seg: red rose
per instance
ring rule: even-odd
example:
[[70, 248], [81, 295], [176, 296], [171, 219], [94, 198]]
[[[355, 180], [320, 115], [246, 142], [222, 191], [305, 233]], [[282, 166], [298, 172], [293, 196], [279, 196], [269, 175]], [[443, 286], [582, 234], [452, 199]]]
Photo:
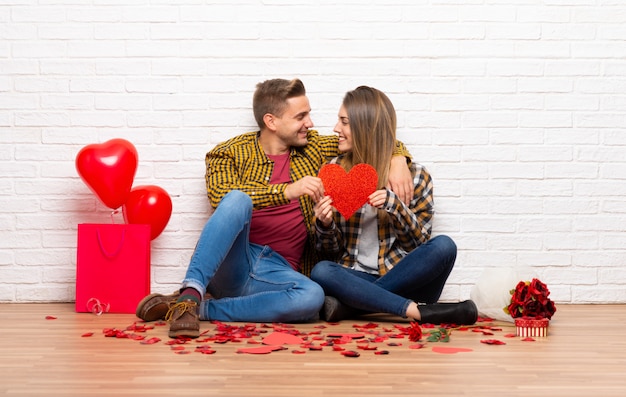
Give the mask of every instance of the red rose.
[[511, 295], [511, 300], [509, 305], [503, 310], [514, 318], [523, 317], [545, 318], [550, 319], [556, 311], [555, 303], [548, 298], [550, 293], [546, 285], [535, 277], [531, 282], [525, 281], [521, 281], [516, 285], [515, 289], [510, 291]]
[[417, 322], [411, 322], [408, 331], [408, 336], [410, 341], [415, 342], [416, 342], [422, 339], [422, 332], [421, 328]]
[[543, 317], [550, 319], [554, 314], [556, 312], [556, 308], [554, 303], [552, 300], [548, 299], [546, 304], [544, 306], [545, 313], [543, 313]]
[[539, 280], [535, 278], [531, 282], [529, 286], [529, 290], [530, 294], [540, 301], [542, 305], [546, 304], [548, 300], [547, 298], [549, 295], [549, 291], [546, 285]]

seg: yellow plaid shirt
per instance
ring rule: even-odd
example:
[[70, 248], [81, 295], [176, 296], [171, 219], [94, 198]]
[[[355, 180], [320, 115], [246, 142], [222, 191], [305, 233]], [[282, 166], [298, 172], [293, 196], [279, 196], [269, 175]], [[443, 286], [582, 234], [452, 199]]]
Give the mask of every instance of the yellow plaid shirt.
[[[206, 180], [208, 197], [213, 207], [217, 207], [224, 196], [231, 190], [241, 190], [251, 197], [254, 210], [274, 206], [284, 205], [290, 203], [284, 193], [287, 184], [270, 184], [274, 163], [266, 156], [257, 139], [259, 131], [242, 134], [219, 144], [206, 154]], [[293, 182], [307, 175], [316, 176], [320, 167], [330, 159], [339, 155], [337, 135], [320, 135], [316, 130], [309, 130], [308, 143], [305, 147], [292, 148], [290, 155], [290, 175]], [[308, 276], [318, 259], [313, 244], [314, 233], [313, 220], [313, 201], [306, 195], [299, 198], [300, 207], [309, 235], [302, 259], [302, 272]], [[410, 159], [410, 155], [403, 144], [398, 142], [395, 154], [402, 155]]]

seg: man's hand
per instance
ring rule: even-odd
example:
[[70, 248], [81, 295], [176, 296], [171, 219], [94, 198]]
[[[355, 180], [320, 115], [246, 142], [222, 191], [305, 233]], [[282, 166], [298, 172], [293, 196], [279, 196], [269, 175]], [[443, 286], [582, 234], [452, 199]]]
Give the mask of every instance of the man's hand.
[[410, 170], [406, 162], [406, 158], [402, 156], [393, 156], [391, 162], [387, 188], [391, 190], [408, 206], [413, 196], [414, 187], [413, 180]]
[[320, 178], [311, 176], [305, 176], [299, 180], [288, 185], [285, 190], [284, 193], [286, 197], [290, 201], [303, 195], [307, 195], [311, 197], [314, 202], [318, 202], [322, 198], [324, 194], [324, 190], [322, 182]]

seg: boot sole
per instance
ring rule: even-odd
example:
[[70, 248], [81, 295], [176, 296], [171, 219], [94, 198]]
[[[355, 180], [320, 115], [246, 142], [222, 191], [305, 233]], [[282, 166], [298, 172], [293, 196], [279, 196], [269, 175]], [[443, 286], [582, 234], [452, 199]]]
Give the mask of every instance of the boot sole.
[[176, 331], [169, 331], [168, 335], [170, 338], [174, 338], [174, 339], [183, 337], [192, 338], [198, 338], [200, 334], [200, 331], [186, 330], [180, 330]]

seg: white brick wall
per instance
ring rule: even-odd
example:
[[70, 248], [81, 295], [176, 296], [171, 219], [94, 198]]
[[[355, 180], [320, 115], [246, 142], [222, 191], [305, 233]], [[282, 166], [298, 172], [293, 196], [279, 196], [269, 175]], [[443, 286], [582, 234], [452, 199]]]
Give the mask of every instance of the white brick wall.
[[400, 138], [434, 176], [437, 204], [436, 232], [450, 234], [459, 245], [459, 259], [443, 296], [448, 300], [464, 299], [484, 269], [503, 266], [530, 267], [549, 285], [557, 302], [626, 303], [626, 8], [624, 0], [303, 0], [295, 1], [220, 0], [4, 0], [0, 6], [0, 302], [73, 301], [77, 223], [110, 222], [110, 210], [100, 203], [78, 176], [74, 164], [76, 153], [85, 145], [119, 137], [132, 141], [139, 151], [139, 166], [134, 184], [155, 184], [167, 189], [174, 203], [172, 218], [162, 235], [152, 242], [153, 291], [169, 292], [178, 286], [208, 211], [204, 188], [204, 154], [218, 142], [254, 128], [250, 105], [255, 83], [271, 77], [301, 77], [307, 86], [317, 129], [330, 135], [343, 93], [361, 84], [373, 85], [389, 94], [398, 109]]

